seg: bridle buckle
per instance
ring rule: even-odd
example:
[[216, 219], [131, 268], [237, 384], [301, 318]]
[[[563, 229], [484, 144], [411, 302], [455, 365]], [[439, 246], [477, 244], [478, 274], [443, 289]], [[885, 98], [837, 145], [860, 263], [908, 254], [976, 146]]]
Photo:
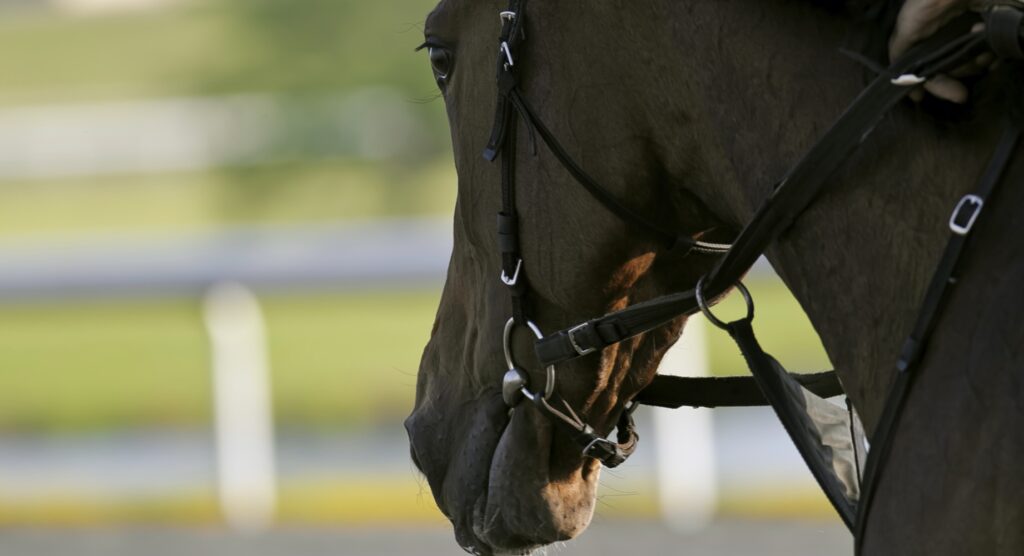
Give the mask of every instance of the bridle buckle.
[[[952, 214], [949, 221], [950, 230], [955, 234], [962, 236], [968, 235], [979, 215], [984, 204], [984, 200], [979, 196], [972, 194], [967, 194], [959, 201]], [[965, 209], [970, 212], [965, 212]]]
[[568, 330], [567, 334], [570, 344], [579, 356], [584, 356], [597, 350], [594, 347], [584, 348], [580, 346], [575, 337], [575, 334], [587, 327], [590, 323], [583, 323]]
[[615, 467], [624, 462], [626, 458], [617, 448], [615, 443], [603, 437], [595, 437], [584, 449], [582, 453], [583, 457], [590, 457], [596, 459], [609, 467]]
[[499, 50], [499, 52], [504, 54], [506, 59], [505, 68], [507, 70], [514, 66], [514, 62], [510, 47], [507, 41], [502, 41]]
[[500, 279], [506, 286], [513, 287], [516, 285], [519, 279], [523, 262], [520, 257], [517, 261], [515, 269], [511, 277], [508, 276], [504, 269], [501, 271]]

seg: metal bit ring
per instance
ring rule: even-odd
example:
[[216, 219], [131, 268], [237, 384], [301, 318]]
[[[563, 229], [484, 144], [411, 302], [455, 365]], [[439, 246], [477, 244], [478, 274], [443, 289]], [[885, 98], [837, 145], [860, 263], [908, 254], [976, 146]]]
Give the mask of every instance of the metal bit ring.
[[[727, 328], [727, 324], [714, 315], [704, 296], [703, 289], [705, 275], [699, 279], [694, 291], [696, 300], [699, 307], [702, 312], [709, 321], [716, 326], [724, 330]], [[747, 307], [747, 315], [741, 320], [750, 321], [754, 318], [754, 305], [752, 297], [749, 291], [740, 280], [736, 285], [743, 297]]]
[[[514, 318], [509, 318], [504, 327], [503, 336], [503, 350], [506, 363], [508, 369], [512, 370], [516, 368], [511, 349], [511, 337], [516, 324]], [[556, 373], [554, 365], [550, 365], [546, 367], [546, 381], [542, 396], [543, 399], [547, 399], [553, 394], [556, 380]], [[537, 325], [531, 321], [526, 321], [526, 325], [538, 340], [545, 337]], [[522, 389], [524, 395], [531, 400], [535, 399], [536, 395], [525, 386]]]

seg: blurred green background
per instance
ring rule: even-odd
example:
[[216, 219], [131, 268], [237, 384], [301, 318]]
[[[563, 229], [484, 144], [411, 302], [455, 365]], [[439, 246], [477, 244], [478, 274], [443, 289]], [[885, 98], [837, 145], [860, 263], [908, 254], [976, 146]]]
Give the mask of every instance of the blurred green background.
[[[137, 101], [183, 97], [211, 99], [257, 94], [282, 108], [283, 118], [272, 127], [276, 144], [259, 160], [212, 165], [208, 168], [148, 173], [112, 171], [85, 176], [5, 177], [0, 182], [0, 241], [11, 242], [96, 231], [124, 235], [156, 230], [171, 233], [238, 225], [306, 223], [451, 212], [455, 194], [443, 110], [424, 57], [412, 51], [422, 40], [422, 19], [434, 4], [429, 0], [370, 2], [315, 0], [205, 0], [201, 2], [164, 2], [147, 9], [108, 9], [57, 5], [7, 8], [0, 22], [0, 108], [60, 109], [70, 105], [114, 106]], [[209, 363], [197, 298], [33, 301], [0, 309], [0, 426], [4, 430], [79, 431], [124, 426], [197, 427], [209, 422]], [[430, 327], [438, 293], [432, 283], [430, 290], [272, 295], [266, 299], [277, 418], [284, 424], [323, 427], [392, 422], [409, 407], [419, 353]], [[392, 156], [368, 158], [346, 145], [344, 122], [320, 119], [345, 99], [368, 91], [392, 95], [415, 125], [416, 143]], [[390, 338], [393, 349], [379, 350], [364, 339]], [[369, 397], [343, 385], [355, 382], [369, 388]]]
[[[273, 134], [273, 144], [256, 160], [227, 161], [201, 170], [151, 174], [126, 173], [115, 167], [98, 176], [31, 179], [6, 178], [0, 186], [0, 233], [6, 236], [57, 231], [166, 229], [181, 230], [250, 222], [302, 222], [416, 213], [443, 213], [453, 205], [454, 194], [443, 108], [423, 55], [412, 51], [422, 40], [422, 21], [434, 2], [414, 0], [375, 2], [311, 0], [205, 0], [154, 3], [151, 9], [77, 11], [32, 3], [24, 8], [8, 7], [0, 20], [0, 107], [95, 105], [170, 98], [224, 99], [242, 95], [259, 95], [279, 111], [267, 132]], [[358, 133], [383, 126], [384, 141], [402, 145], [393, 152], [370, 160], [360, 156]], [[392, 105], [369, 105], [364, 121], [333, 114], [345, 100], [366, 95], [396, 99]], [[387, 117], [397, 108], [411, 129], [388, 129]], [[147, 141], [146, 129], [139, 129], [139, 141]]]
[[[417, 216], [448, 217], [454, 205], [455, 183], [444, 113], [424, 54], [412, 51], [422, 40], [422, 22], [434, 0], [207, 0], [197, 1], [64, 0], [0, 3], [0, 146], [3, 127], [12, 125], [8, 147], [16, 147], [18, 133], [41, 122], [92, 122], [73, 131], [101, 146], [118, 141], [145, 145], [167, 140], [145, 124], [152, 112], [181, 110], [183, 124], [209, 128], [227, 130], [208, 145], [215, 155], [180, 156], [166, 163], [140, 155], [136, 159], [68, 154], [67, 160], [44, 152], [30, 165], [16, 154], [0, 160], [0, 247], [12, 249], [61, 238], [127, 238], [155, 232], [167, 236], [251, 226], [295, 226]], [[212, 408], [209, 352], [198, 295], [112, 295], [0, 300], [0, 448], [9, 438], [92, 438], [132, 431], [209, 431]], [[411, 409], [419, 354], [429, 334], [439, 293], [439, 281], [419, 286], [297, 289], [259, 292], [267, 323], [275, 423], [280, 430], [336, 434], [383, 430], [400, 439], [400, 422]], [[281, 518], [310, 522], [380, 518], [441, 519], [411, 472], [398, 483], [388, 477], [321, 476], [282, 484]], [[175, 496], [118, 498], [71, 493], [15, 499], [0, 497], [0, 522], [205, 521], [218, 519], [210, 484], [177, 490]], [[798, 306], [776, 280], [754, 282], [765, 347], [797, 369], [818, 369], [828, 364], [810, 331]], [[710, 334], [712, 367], [718, 372], [738, 372], [744, 367], [726, 335]]]

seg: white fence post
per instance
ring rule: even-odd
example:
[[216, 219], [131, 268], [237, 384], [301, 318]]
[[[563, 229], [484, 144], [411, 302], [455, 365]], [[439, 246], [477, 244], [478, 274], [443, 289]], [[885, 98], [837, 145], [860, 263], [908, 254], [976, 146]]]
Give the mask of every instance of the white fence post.
[[[718, 501], [718, 495], [711, 410], [684, 407], [674, 410], [653, 408], [658, 488], [663, 516], [669, 526], [679, 532], [692, 532], [706, 527], [714, 517]], [[683, 336], [669, 351], [663, 359], [659, 373], [682, 376], [707, 376], [709, 372], [706, 341], [705, 320], [698, 315], [688, 321]]]
[[240, 284], [222, 283], [211, 287], [204, 298], [204, 318], [211, 342], [213, 376], [215, 431], [219, 499], [225, 519], [231, 527], [242, 530], [257, 530], [267, 527], [274, 519], [276, 496], [273, 429], [265, 328], [261, 309], [253, 293]]

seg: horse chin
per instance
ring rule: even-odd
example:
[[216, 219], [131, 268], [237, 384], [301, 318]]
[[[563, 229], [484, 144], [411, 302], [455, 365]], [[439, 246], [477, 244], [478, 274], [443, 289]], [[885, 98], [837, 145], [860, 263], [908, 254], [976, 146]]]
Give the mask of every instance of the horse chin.
[[514, 412], [497, 445], [491, 460], [487, 491], [474, 503], [473, 536], [480, 541], [477, 552], [485, 554], [528, 554], [539, 547], [575, 537], [587, 527], [593, 515], [600, 465], [594, 460], [583, 460], [571, 450], [553, 450], [551, 423], [530, 408], [521, 407]]
[[595, 504], [600, 464], [594, 460], [580, 458], [578, 448], [567, 438], [552, 439], [552, 424], [530, 406], [524, 404], [513, 411], [511, 415], [499, 396], [489, 397], [462, 406], [449, 414], [418, 407], [406, 421], [415, 464], [425, 473], [439, 507], [453, 524], [457, 542], [468, 552], [485, 555], [528, 554], [539, 547], [575, 537], [589, 525]]

